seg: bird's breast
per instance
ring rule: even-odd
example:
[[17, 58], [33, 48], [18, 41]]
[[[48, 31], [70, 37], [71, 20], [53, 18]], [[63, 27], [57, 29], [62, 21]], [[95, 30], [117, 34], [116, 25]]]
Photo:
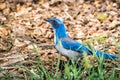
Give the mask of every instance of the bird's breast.
[[55, 45], [56, 48], [60, 53], [61, 54], [67, 57], [71, 58], [75, 60], [80, 56], [78, 52], [70, 50], [71, 49], [66, 49], [62, 46], [61, 39], [60, 41], [59, 39], [58, 44]]

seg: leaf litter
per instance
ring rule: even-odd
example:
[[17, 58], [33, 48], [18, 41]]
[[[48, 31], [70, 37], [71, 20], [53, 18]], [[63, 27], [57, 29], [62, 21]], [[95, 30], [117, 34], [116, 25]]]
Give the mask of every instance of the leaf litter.
[[[2, 68], [7, 69], [13, 70], [12, 64], [13, 65], [29, 65], [31, 61], [32, 62], [36, 63], [35, 59], [38, 55], [45, 64], [47, 69], [51, 70], [51, 64], [53, 60], [55, 61], [54, 65], [56, 66], [57, 62], [57, 57], [58, 53], [54, 47], [53, 35], [53, 31], [50, 25], [43, 20], [44, 18], [55, 17], [62, 19], [65, 24], [67, 28], [68, 34], [74, 39], [81, 42], [86, 43], [86, 41], [92, 41], [92, 43], [95, 47], [96, 50], [102, 50], [106, 51], [110, 53], [117, 54], [117, 50], [119, 50], [120, 48], [120, 5], [119, 7], [120, 2], [118, 1], [115, 2], [111, 1], [113, 0], [109, 1], [102, 2], [102, 0], [89, 1], [79, 0], [71, 0], [73, 1], [67, 0], [50, 0], [52, 1], [46, 0], [36, 0], [36, 2], [35, 2], [31, 0], [2, 0], [0, 3], [0, 67], [4, 67]], [[39, 55], [35, 53], [33, 48], [32, 43], [37, 47]], [[63, 55], [60, 60], [66, 60], [66, 59]], [[118, 43], [118, 47], [117, 48], [115, 47], [116, 43]], [[109, 66], [113, 65], [112, 62]], [[120, 63], [119, 59], [118, 62]], [[103, 38], [106, 37], [105, 39]]]

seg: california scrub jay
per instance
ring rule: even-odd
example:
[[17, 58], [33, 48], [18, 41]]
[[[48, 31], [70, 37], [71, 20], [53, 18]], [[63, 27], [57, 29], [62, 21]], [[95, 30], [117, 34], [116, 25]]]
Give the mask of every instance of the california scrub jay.
[[[66, 32], [65, 26], [64, 24], [60, 19], [56, 18], [47, 18], [45, 19], [44, 20], [50, 23], [53, 28], [54, 32], [54, 43], [57, 50], [63, 55], [67, 57], [72, 58], [76, 60], [79, 56], [83, 55], [84, 52], [88, 53], [86, 54], [91, 54], [92, 56], [93, 52], [84, 45], [76, 41], [75, 41], [69, 37], [69, 36]], [[118, 59], [118, 56], [114, 55], [115, 54], [110, 54], [106, 52], [95, 51], [95, 52], [98, 57], [102, 57], [102, 56], [106, 59], [116, 59], [114, 60]]]

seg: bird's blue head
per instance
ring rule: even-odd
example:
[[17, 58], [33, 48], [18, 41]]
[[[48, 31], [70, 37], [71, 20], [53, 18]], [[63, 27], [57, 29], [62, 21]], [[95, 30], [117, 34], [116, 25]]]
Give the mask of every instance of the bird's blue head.
[[59, 38], [67, 36], [66, 35], [66, 30], [64, 24], [60, 19], [56, 18], [45, 18], [44, 20], [48, 22], [52, 25], [53, 28], [55, 33]]
[[56, 18], [45, 18], [44, 20], [48, 22], [52, 25], [52, 27], [56, 29], [60, 27], [60, 26], [64, 24], [60, 19]]

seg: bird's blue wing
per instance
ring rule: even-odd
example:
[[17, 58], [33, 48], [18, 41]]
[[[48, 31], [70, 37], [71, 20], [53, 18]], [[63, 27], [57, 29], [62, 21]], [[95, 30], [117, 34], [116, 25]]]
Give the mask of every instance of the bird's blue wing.
[[80, 53], [81, 55], [84, 51], [85, 52], [88, 54], [92, 54], [90, 50], [85, 46], [78, 42], [73, 40], [69, 37], [66, 37], [61, 39], [62, 45], [65, 49], [72, 50]]

